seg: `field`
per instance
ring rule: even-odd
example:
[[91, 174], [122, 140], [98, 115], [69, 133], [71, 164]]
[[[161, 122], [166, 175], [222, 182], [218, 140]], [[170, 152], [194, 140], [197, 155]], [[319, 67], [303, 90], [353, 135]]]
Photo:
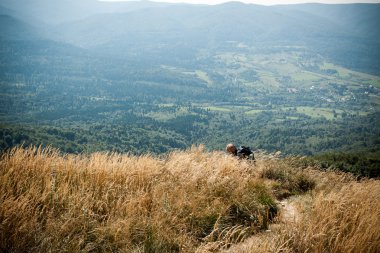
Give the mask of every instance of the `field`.
[[2, 156], [0, 164], [0, 252], [206, 252], [377, 252], [380, 247], [379, 195], [380, 191], [380, 181], [363, 179], [359, 181], [350, 175], [331, 171], [322, 171], [314, 164], [300, 158], [279, 159], [274, 155], [256, 152], [257, 162], [236, 159], [219, 152], [207, 152], [201, 145], [185, 151], [171, 153], [162, 157], [122, 155], [115, 153], [96, 153], [84, 155], [60, 155], [56, 150], [36, 148], [14, 149]]

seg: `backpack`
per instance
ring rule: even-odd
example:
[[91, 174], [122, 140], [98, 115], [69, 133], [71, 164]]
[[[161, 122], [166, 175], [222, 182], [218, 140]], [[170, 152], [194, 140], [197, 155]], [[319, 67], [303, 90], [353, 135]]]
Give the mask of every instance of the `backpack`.
[[253, 153], [250, 148], [251, 147], [240, 146], [237, 151], [237, 156], [239, 156], [241, 158], [249, 158], [252, 154], [253, 156]]

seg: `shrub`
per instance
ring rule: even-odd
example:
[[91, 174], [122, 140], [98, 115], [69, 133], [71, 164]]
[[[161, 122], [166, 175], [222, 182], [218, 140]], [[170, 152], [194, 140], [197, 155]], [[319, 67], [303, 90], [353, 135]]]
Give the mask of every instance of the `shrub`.
[[273, 163], [268, 163], [266, 167], [264, 167], [260, 174], [260, 178], [270, 179], [278, 182], [279, 183], [274, 185], [275, 193], [276, 197], [280, 199], [289, 197], [290, 196], [304, 193], [311, 190], [315, 188], [316, 184], [315, 180], [311, 178], [308, 174], [303, 171], [302, 169], [293, 167], [287, 163], [271, 162]]

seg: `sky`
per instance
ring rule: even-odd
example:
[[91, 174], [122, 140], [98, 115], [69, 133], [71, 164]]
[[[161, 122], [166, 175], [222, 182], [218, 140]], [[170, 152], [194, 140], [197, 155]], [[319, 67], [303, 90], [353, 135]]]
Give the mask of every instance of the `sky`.
[[[356, 3], [380, 3], [380, 0], [238, 0], [241, 2], [247, 3], [251, 3], [265, 5], [286, 4], [309, 3], [314, 3], [319, 2], [317, 3], [333, 4]], [[153, 1], [160, 2], [181, 3], [204, 4], [220, 4], [220, 3], [232, 1], [233, 0], [151, 0]], [[129, 0], [101, 0], [104, 1], [131, 1]]]

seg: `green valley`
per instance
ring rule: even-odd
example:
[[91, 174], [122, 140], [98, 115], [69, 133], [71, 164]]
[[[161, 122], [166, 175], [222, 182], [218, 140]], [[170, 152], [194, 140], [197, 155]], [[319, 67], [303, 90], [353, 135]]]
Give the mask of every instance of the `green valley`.
[[[0, 41], [0, 149], [3, 151], [14, 146], [40, 145], [58, 147], [62, 152], [75, 153], [101, 151], [113, 151], [137, 154], [153, 153], [160, 154], [176, 149], [183, 149], [195, 144], [204, 144], [208, 150], [222, 149], [230, 142], [273, 152], [280, 151], [286, 155], [311, 155], [334, 151], [378, 153], [380, 143], [380, 68], [378, 64], [378, 32], [364, 33], [359, 31], [373, 28], [379, 19], [376, 15], [379, 5], [359, 5], [344, 20], [324, 26], [343, 10], [353, 6], [303, 5], [267, 7], [234, 3], [212, 6], [173, 5], [146, 3], [127, 12], [129, 3], [125, 3], [126, 12], [120, 13], [100, 13], [58, 24], [47, 17], [42, 21], [52, 24], [45, 26], [26, 18], [11, 2], [5, 1], [6, 7], [2, 9], [2, 24], [7, 27]], [[374, 18], [366, 23], [358, 23], [356, 18], [363, 13]], [[360, 46], [351, 47], [356, 40], [361, 40]], [[324, 9], [332, 13], [326, 20]], [[344, 30], [339, 22], [347, 22]], [[12, 13], [8, 8], [16, 8]], [[319, 36], [324, 33], [328, 38]]]

